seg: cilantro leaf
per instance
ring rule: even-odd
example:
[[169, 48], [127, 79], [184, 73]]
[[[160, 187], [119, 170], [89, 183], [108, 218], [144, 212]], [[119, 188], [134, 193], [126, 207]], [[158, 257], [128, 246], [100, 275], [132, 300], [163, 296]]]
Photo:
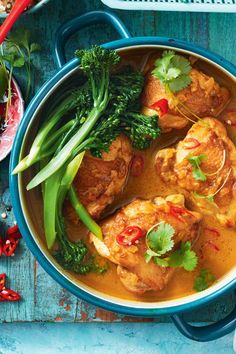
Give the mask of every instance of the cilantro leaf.
[[191, 249], [191, 244], [188, 240], [188, 242], [182, 243], [180, 249], [172, 253], [169, 260], [169, 266], [172, 267], [182, 267], [187, 271], [192, 271], [196, 268], [198, 259], [196, 253], [192, 250]]
[[191, 83], [190, 72], [192, 68], [189, 60], [182, 56], [178, 55], [173, 51], [164, 51], [161, 58], [157, 59], [155, 63], [155, 68], [151, 73], [158, 78], [163, 84], [168, 85], [169, 89], [173, 92], [177, 92], [187, 87]]
[[31, 34], [29, 30], [24, 28], [22, 28], [17, 31], [13, 32], [9, 34], [8, 39], [11, 43], [15, 44], [16, 46], [23, 47], [27, 50], [29, 50], [29, 45]]
[[35, 51], [40, 51], [41, 49], [41, 45], [37, 43], [32, 43], [30, 46], [30, 53], [37, 52]]
[[32, 57], [32, 53], [38, 51], [42, 48], [39, 44], [30, 42], [31, 34], [29, 30], [24, 28], [21, 28], [14, 32], [11, 32], [7, 38], [4, 43], [4, 56], [8, 56], [9, 60], [7, 60], [13, 68], [15, 67], [19, 68], [25, 66], [27, 73], [28, 78], [27, 78], [26, 101], [30, 93], [31, 87], [31, 73]]
[[189, 60], [182, 56], [178, 55], [174, 55], [171, 62], [172, 62], [172, 65], [180, 70], [182, 74], [187, 75], [189, 74], [192, 68]]
[[153, 259], [155, 264], [162, 267], [168, 267], [169, 265], [168, 260], [157, 257], [154, 257]]
[[199, 292], [204, 290], [206, 289], [213, 284], [216, 279], [210, 272], [210, 271], [206, 269], [202, 269], [199, 274], [195, 279], [194, 284], [194, 289]]
[[147, 240], [148, 244], [152, 251], [156, 252], [157, 255], [164, 255], [164, 254], [172, 249], [174, 245], [173, 237], [175, 232], [174, 228], [169, 224], [164, 222], [159, 224], [157, 228], [153, 228], [148, 231], [147, 236]]
[[174, 51], [164, 51], [162, 55], [162, 58], [157, 59], [155, 63], [155, 68], [152, 73], [160, 79], [162, 83], [166, 83], [166, 77], [171, 60], [174, 56], [175, 55]]
[[188, 86], [191, 82], [191, 78], [187, 75], [180, 75], [180, 76], [175, 79], [176, 80], [171, 80], [171, 82], [169, 82], [169, 87], [171, 91], [175, 93], [176, 92], [180, 91]]
[[194, 192], [192, 193], [195, 198], [204, 199], [208, 200], [210, 202], [214, 203], [214, 196], [213, 194], [207, 195], [198, 194], [197, 192]]
[[202, 170], [201, 171], [200, 165], [202, 162], [203, 161], [207, 159], [207, 156], [203, 154], [196, 156], [192, 156], [188, 158], [187, 159], [192, 166], [193, 167], [192, 174], [195, 180], [204, 181], [206, 181], [206, 176]]

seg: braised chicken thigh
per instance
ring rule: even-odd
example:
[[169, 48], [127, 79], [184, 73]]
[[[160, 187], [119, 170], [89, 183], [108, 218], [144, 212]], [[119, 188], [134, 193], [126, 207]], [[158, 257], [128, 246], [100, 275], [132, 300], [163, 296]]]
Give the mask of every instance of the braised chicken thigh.
[[236, 223], [236, 149], [232, 141], [228, 138], [226, 130], [222, 123], [216, 119], [212, 118], [207, 118], [193, 125], [184, 139], [178, 143], [176, 148], [160, 150], [157, 155], [156, 160], [156, 166], [157, 172], [166, 183], [176, 185], [178, 190], [184, 193], [189, 201], [199, 208], [202, 213], [215, 215], [223, 226], [235, 227]]
[[[152, 115], [156, 112], [152, 107], [152, 105], [165, 98], [168, 102], [168, 110], [166, 114], [162, 114], [159, 111], [159, 124], [163, 131], [168, 131], [174, 129], [182, 129], [190, 122], [183, 116], [185, 115], [195, 120], [195, 115], [202, 118], [208, 116], [218, 116], [222, 111], [229, 100], [230, 96], [228, 89], [220, 86], [213, 77], [208, 76], [199, 70], [193, 68], [190, 73], [191, 82], [189, 86], [174, 94], [168, 93], [159, 79], [150, 73], [146, 78], [146, 83], [142, 97], [143, 113], [147, 115]], [[184, 114], [184, 115], [180, 113], [179, 108]], [[181, 106], [182, 103], [186, 106]]]
[[[177, 248], [181, 242], [191, 241], [192, 243], [197, 239], [199, 230], [199, 223], [201, 219], [201, 215], [196, 212], [191, 212], [184, 207], [184, 197], [181, 195], [171, 195], [165, 199], [161, 197], [155, 198], [154, 201], [137, 199], [121, 209], [108, 219], [101, 222], [101, 226], [104, 239], [100, 240], [92, 234], [90, 234], [90, 239], [94, 244], [99, 254], [117, 265], [117, 273], [121, 281], [126, 288], [132, 292], [141, 294], [152, 289], [158, 291], [163, 289], [169, 281], [175, 271], [174, 268], [158, 266], [153, 262], [147, 263], [144, 258], [145, 253], [147, 250], [147, 245], [145, 239], [145, 235], [151, 227], [161, 222], [169, 223], [174, 229], [174, 247]], [[128, 227], [135, 227], [142, 230], [142, 237], [132, 244], [123, 244], [119, 242], [119, 236]]]
[[88, 153], [86, 154], [75, 180], [75, 186], [80, 199], [89, 212], [94, 218], [98, 218], [107, 205], [111, 204], [116, 194], [121, 192], [126, 182], [129, 170], [129, 165], [133, 154], [131, 145], [128, 138], [125, 135], [120, 136], [111, 144], [109, 152], [103, 152], [102, 158], [97, 158]]

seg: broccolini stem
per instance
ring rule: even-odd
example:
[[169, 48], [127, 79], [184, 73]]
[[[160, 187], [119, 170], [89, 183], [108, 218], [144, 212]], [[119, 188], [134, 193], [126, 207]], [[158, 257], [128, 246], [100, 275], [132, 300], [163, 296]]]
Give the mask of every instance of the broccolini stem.
[[85, 226], [97, 237], [101, 240], [103, 240], [103, 238], [102, 231], [100, 227], [92, 218], [85, 207], [82, 204], [79, 199], [73, 186], [71, 186], [68, 193], [71, 204]]
[[73, 95], [69, 95], [66, 99], [63, 100], [59, 106], [54, 109], [54, 110], [42, 126], [39, 131], [31, 147], [30, 152], [25, 160], [23, 165], [22, 160], [15, 168], [12, 173], [13, 175], [25, 170], [34, 163], [37, 156], [40, 152], [43, 146], [44, 141], [48, 138], [48, 134], [52, 129], [67, 112], [75, 108], [77, 104], [77, 101], [74, 92]]
[[86, 121], [78, 131], [67, 143], [57, 155], [51, 159], [51, 160], [31, 181], [27, 186], [27, 191], [37, 186], [44, 181], [63, 166], [67, 161], [71, 159], [74, 149], [81, 144], [86, 137], [92, 129], [101, 115], [103, 111], [98, 108], [93, 108], [90, 113]]

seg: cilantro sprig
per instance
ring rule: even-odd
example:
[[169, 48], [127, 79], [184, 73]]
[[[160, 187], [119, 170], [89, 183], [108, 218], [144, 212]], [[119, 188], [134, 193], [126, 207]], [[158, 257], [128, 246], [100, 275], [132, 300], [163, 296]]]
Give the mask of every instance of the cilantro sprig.
[[163, 84], [168, 87], [171, 92], [177, 92], [187, 87], [191, 83], [190, 72], [192, 68], [189, 60], [182, 56], [175, 54], [175, 52], [170, 50], [171, 51], [164, 51], [161, 58], [157, 59], [155, 62], [155, 68], [151, 73], [158, 78], [161, 82]]
[[203, 154], [196, 156], [192, 156], [188, 158], [187, 159], [192, 166], [193, 167], [192, 172], [192, 174], [195, 180], [204, 181], [206, 181], [206, 175], [202, 170], [200, 166], [202, 162], [206, 160], [207, 158], [207, 156]]
[[39, 51], [41, 48], [38, 43], [31, 43], [30, 39], [31, 35], [30, 31], [26, 29], [19, 29], [16, 31], [11, 33], [1, 46], [0, 63], [2, 68], [6, 68], [7, 65], [9, 69], [8, 86], [8, 95], [9, 101], [11, 98], [10, 83], [11, 83], [13, 68], [21, 68], [25, 67], [27, 72], [27, 80], [26, 97], [26, 101], [28, 98], [30, 93], [31, 83], [31, 77], [32, 55], [33, 53]]
[[191, 244], [188, 240], [186, 243], [182, 242], [179, 250], [177, 250], [171, 254], [169, 261], [169, 266], [172, 267], [181, 267], [185, 269], [187, 271], [192, 271], [196, 268], [198, 260], [196, 253], [192, 250], [191, 249]]
[[144, 256], [146, 262], [149, 263], [153, 259], [154, 263], [162, 267], [181, 267], [188, 271], [194, 270], [197, 264], [198, 259], [196, 254], [191, 248], [191, 243], [189, 242], [182, 243], [179, 249], [175, 251], [168, 257], [163, 257], [166, 253], [172, 250], [174, 246], [174, 242], [173, 237], [175, 233], [175, 229], [168, 223], [163, 222], [158, 225], [153, 226], [147, 233], [147, 243], [148, 247], [149, 247]]
[[199, 274], [195, 279], [194, 284], [194, 288], [197, 292], [201, 292], [201, 291], [205, 290], [214, 283], [216, 279], [214, 275], [207, 269], [202, 269]]

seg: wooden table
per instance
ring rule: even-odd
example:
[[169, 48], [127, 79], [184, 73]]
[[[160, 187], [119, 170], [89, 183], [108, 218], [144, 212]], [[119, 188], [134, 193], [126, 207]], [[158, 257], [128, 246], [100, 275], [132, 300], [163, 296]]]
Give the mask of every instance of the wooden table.
[[[0, 273], [6, 272], [10, 280], [10, 286], [22, 293], [23, 301], [16, 303], [0, 303], [0, 322], [31, 321], [62, 321], [66, 322], [91, 321], [142, 321], [118, 315], [103, 311], [79, 300], [62, 288], [43, 271], [25, 245], [24, 241], [22, 241], [15, 257], [8, 259], [1, 257], [0, 262]], [[214, 14], [139, 12], [134, 12], [116, 11], [134, 36], [153, 35], [172, 37], [193, 42], [218, 53], [236, 64], [236, 14]], [[53, 58], [55, 33], [58, 26], [64, 21], [87, 11], [104, 8], [99, 0], [52, 0], [50, 4], [37, 14], [23, 17], [18, 25], [31, 28], [33, 38], [42, 44], [42, 53], [34, 58], [33, 83], [35, 92], [55, 71], [55, 66]], [[84, 30], [72, 38], [68, 46], [68, 57], [72, 57], [74, 49], [78, 47], [109, 41], [117, 38], [109, 26], [101, 26], [97, 25], [91, 30]], [[224, 316], [232, 309], [234, 300], [233, 295], [229, 294], [217, 302], [198, 311], [186, 314], [187, 319], [194, 321], [214, 321]], [[0, 164], [0, 215], [11, 203], [8, 186], [8, 158]], [[6, 220], [0, 219], [0, 234], [9, 225], [13, 224], [14, 216], [11, 210]], [[149, 319], [148, 321], [169, 322], [167, 316], [155, 319]], [[17, 78], [24, 88], [25, 82], [20, 72]]]

